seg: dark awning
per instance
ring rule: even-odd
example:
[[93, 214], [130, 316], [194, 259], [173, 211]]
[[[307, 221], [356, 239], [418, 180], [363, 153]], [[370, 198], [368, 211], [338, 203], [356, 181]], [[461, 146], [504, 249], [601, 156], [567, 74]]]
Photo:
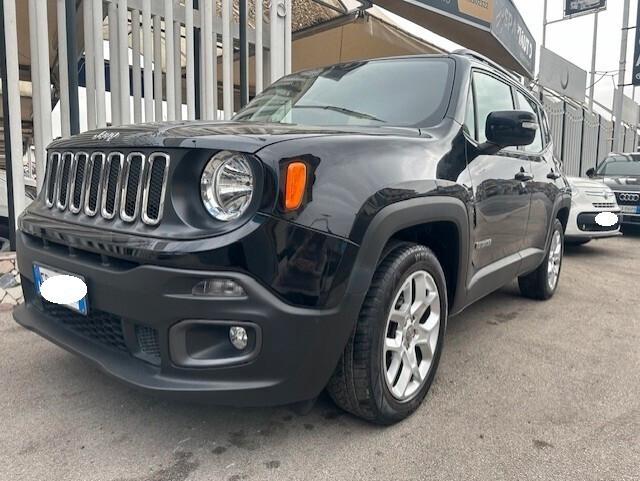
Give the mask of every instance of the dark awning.
[[374, 0], [374, 3], [421, 26], [454, 42], [483, 54], [502, 65], [530, 78], [535, 77], [535, 68], [536, 42], [519, 12], [511, 0], [461, 0], [446, 2], [439, 0]]

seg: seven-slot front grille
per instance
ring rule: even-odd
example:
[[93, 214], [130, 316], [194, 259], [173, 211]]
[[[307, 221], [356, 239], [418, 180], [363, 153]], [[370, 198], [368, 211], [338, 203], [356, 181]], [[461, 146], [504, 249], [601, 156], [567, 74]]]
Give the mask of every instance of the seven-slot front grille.
[[139, 220], [150, 226], [157, 225], [162, 219], [170, 157], [163, 153], [154, 153], [148, 156], [142, 153], [136, 152], [126, 155], [119, 152], [96, 152], [90, 153], [52, 152], [49, 156], [45, 184], [45, 202], [48, 207], [77, 214], [82, 212], [91, 217], [98, 215], [107, 220], [111, 220], [117, 217], [129, 223]]

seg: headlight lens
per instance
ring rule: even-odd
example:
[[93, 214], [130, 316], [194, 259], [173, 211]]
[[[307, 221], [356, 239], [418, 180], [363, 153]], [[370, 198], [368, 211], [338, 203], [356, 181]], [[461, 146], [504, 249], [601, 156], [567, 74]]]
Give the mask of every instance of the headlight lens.
[[252, 200], [255, 184], [254, 176], [249, 162], [243, 154], [234, 152], [222, 151], [212, 157], [205, 168], [201, 178], [201, 197], [206, 210], [215, 218], [221, 221], [228, 221], [238, 218], [245, 212]]

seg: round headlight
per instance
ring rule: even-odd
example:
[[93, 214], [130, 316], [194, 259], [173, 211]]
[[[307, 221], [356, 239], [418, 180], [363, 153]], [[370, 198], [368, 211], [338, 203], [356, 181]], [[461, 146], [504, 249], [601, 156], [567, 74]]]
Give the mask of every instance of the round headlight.
[[246, 210], [252, 200], [255, 182], [253, 173], [249, 162], [243, 154], [223, 151], [212, 157], [206, 166], [201, 178], [201, 197], [206, 210], [215, 218], [222, 221], [229, 221], [240, 217]]

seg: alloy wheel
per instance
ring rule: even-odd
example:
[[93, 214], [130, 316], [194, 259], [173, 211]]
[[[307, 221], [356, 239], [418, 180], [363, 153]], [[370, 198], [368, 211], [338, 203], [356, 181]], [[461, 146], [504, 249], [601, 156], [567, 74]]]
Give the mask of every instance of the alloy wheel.
[[384, 377], [389, 391], [399, 401], [406, 402], [412, 399], [420, 390], [427, 379], [439, 338], [440, 316], [440, 296], [436, 282], [428, 272], [421, 270], [411, 274], [404, 282], [394, 297], [386, 325], [382, 360]]
[[562, 259], [562, 241], [560, 232], [556, 230], [553, 235], [548, 258], [547, 280], [549, 288], [552, 292], [555, 288], [559, 277]]

